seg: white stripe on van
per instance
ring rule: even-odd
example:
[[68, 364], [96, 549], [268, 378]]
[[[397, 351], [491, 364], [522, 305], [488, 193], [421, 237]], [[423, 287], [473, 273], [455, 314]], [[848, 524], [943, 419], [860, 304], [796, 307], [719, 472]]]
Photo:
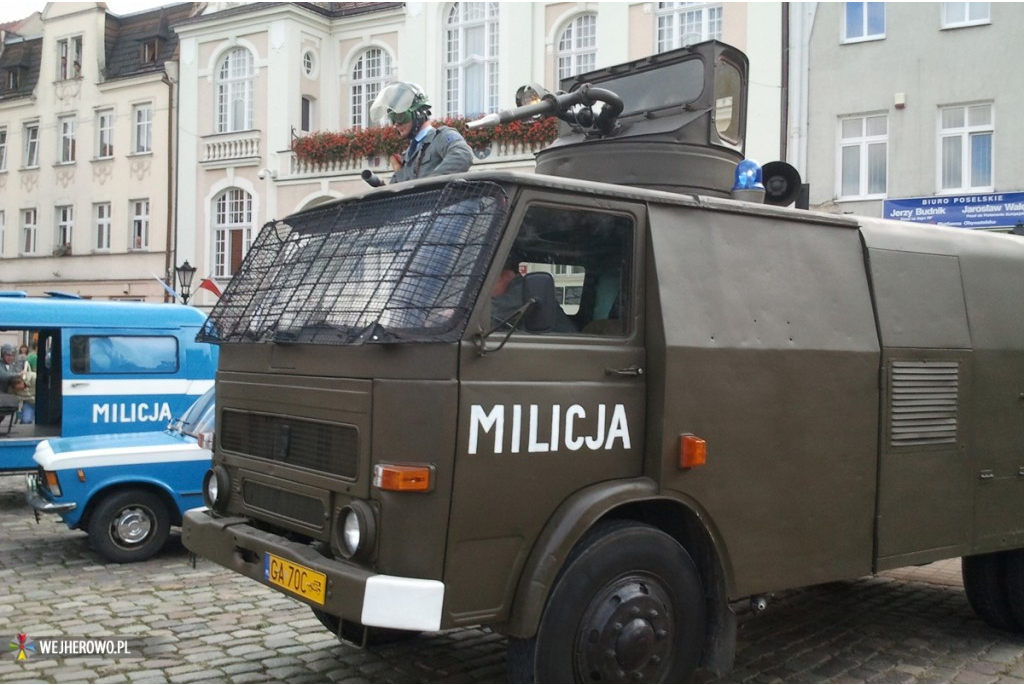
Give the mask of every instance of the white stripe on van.
[[88, 379], [62, 380], [62, 392], [65, 397], [72, 396], [133, 396], [178, 395], [186, 394], [199, 396], [214, 385], [213, 379], [133, 379]]

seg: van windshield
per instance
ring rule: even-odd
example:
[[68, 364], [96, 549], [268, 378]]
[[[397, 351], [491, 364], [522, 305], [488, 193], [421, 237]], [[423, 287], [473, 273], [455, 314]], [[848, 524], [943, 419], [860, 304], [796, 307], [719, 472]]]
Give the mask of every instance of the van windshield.
[[264, 226], [242, 264], [211, 313], [197, 340], [208, 342], [258, 343], [263, 342], [338, 345], [398, 341], [454, 341], [461, 338], [507, 215], [508, 203], [503, 189], [492, 183], [454, 181], [444, 187], [323, 205]]
[[215, 399], [214, 390], [212, 386], [192, 404], [181, 418], [174, 419], [168, 426], [169, 431], [191, 435], [197, 435], [202, 432], [213, 432], [212, 424], [215, 417]]

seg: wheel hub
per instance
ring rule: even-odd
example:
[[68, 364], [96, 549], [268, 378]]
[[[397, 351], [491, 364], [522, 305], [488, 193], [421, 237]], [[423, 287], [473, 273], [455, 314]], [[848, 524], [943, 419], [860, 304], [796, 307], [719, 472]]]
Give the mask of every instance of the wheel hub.
[[625, 578], [609, 586], [593, 600], [583, 617], [576, 657], [577, 674], [592, 682], [659, 682], [670, 665], [669, 654], [674, 641], [674, 619], [669, 609], [671, 604], [668, 594], [656, 580], [643, 578]]
[[135, 545], [144, 541], [150, 533], [152, 526], [152, 521], [145, 511], [139, 508], [129, 508], [122, 511], [115, 520], [112, 527], [116, 539], [127, 545]]

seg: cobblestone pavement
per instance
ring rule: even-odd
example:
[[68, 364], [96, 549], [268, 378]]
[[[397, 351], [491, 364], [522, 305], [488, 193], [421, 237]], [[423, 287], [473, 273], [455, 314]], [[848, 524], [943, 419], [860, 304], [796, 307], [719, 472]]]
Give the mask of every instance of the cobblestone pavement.
[[[69, 530], [53, 516], [37, 525], [23, 498], [23, 476], [0, 476], [0, 623], [9, 634], [0, 636], [0, 682], [200, 683], [233, 682], [503, 683], [505, 639], [484, 629], [462, 629], [426, 636], [368, 653], [338, 643], [301, 604], [201, 559], [194, 569], [177, 536], [160, 556], [145, 563], [121, 566], [105, 563], [88, 547], [84, 533]], [[958, 562], [952, 561], [778, 595], [763, 614], [742, 613], [736, 668], [728, 677], [704, 682], [923, 683], [948, 682], [1024, 682], [1024, 638], [988, 628], [971, 611], [962, 592]], [[19, 633], [37, 637], [145, 636], [144, 658], [48, 658], [38, 654], [18, 663], [6, 644]]]

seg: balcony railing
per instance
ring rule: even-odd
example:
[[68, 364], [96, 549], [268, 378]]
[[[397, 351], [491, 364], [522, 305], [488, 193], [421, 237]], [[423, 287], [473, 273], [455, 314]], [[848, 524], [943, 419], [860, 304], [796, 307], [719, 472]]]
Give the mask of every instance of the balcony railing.
[[[319, 163], [312, 163], [297, 157], [291, 150], [278, 152], [278, 158], [282, 163], [282, 168], [288, 170], [278, 176], [278, 180], [295, 180], [333, 176], [356, 176], [366, 169], [378, 174], [391, 173], [391, 167], [384, 156], [353, 160], [349, 159]], [[533, 147], [521, 144], [505, 144], [493, 143], [489, 148], [475, 151], [474, 169], [491, 167], [498, 168], [532, 165], [534, 155], [542, 146]]]
[[260, 131], [245, 131], [234, 133], [207, 136], [202, 139], [202, 157], [201, 162], [206, 165], [233, 164], [248, 161], [252, 163], [259, 163], [260, 157]]

